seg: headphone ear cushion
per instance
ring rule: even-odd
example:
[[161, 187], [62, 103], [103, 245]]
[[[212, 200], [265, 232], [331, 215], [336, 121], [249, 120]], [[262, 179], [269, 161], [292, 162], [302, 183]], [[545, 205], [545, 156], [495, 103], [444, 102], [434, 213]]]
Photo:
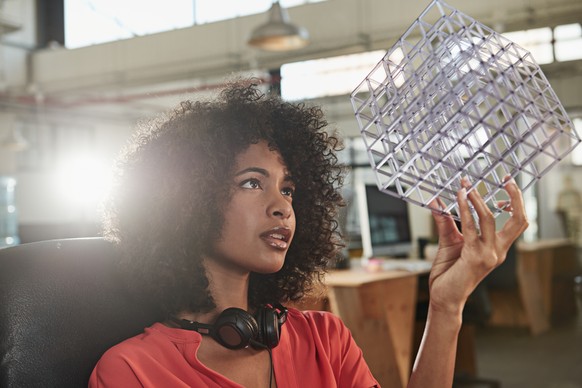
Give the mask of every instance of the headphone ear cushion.
[[256, 340], [259, 335], [259, 327], [255, 318], [246, 311], [238, 308], [228, 308], [220, 314], [213, 326], [212, 337], [222, 345], [230, 349], [241, 349], [249, 346], [252, 340]]
[[277, 346], [279, 342], [279, 325], [278, 314], [276, 310], [272, 308], [265, 306], [266, 307], [261, 307], [258, 311], [257, 321], [259, 330], [258, 329], [259, 334], [258, 341], [270, 349], [271, 349]]

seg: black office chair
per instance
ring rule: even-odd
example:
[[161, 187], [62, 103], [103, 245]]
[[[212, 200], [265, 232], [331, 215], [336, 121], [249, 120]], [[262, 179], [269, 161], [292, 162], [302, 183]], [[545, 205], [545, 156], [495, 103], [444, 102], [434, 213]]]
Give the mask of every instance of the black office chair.
[[0, 387], [86, 387], [92, 369], [105, 350], [124, 339], [140, 333], [147, 326], [160, 319], [155, 311], [138, 303], [127, 294], [113, 264], [117, 253], [112, 244], [100, 238], [81, 238], [38, 242], [0, 249]]

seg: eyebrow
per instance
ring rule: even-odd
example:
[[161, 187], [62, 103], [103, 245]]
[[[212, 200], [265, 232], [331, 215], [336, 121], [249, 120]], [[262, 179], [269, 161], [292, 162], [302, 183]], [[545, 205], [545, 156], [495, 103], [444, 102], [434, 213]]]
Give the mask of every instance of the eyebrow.
[[[268, 171], [266, 169], [258, 167], [248, 167], [236, 173], [235, 176], [238, 176], [243, 175], [247, 173], [252, 172], [258, 173], [266, 177], [269, 177], [270, 175]], [[291, 175], [287, 174], [288, 175], [285, 175], [284, 181], [289, 182], [294, 182], [293, 177], [292, 179]]]
[[238, 176], [243, 175], [250, 172], [255, 172], [263, 175], [268, 177], [269, 175], [268, 171], [265, 169], [257, 167], [248, 167], [250, 168], [246, 168], [236, 173], [235, 176]]

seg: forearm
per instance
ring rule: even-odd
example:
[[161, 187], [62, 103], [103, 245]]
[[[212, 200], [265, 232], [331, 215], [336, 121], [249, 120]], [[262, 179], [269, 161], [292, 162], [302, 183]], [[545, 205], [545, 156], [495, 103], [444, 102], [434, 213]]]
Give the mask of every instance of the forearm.
[[457, 346], [458, 336], [462, 322], [462, 315], [460, 311], [457, 313], [438, 311], [433, 308], [429, 308], [428, 316], [423, 336], [408, 386], [410, 388], [443, 388], [452, 386]]
[[[471, 190], [471, 185], [466, 178], [461, 179], [462, 188], [457, 195], [458, 208], [463, 226], [463, 235], [458, 229], [452, 217], [437, 212], [433, 212], [439, 235], [439, 248], [431, 270], [429, 285], [431, 299], [426, 326], [409, 384], [409, 388], [443, 388], [452, 387], [458, 338], [462, 322], [462, 309], [468, 297], [487, 274], [503, 262], [511, 245], [528, 226], [522, 195], [514, 180], [507, 175], [504, 186], [511, 200], [500, 204], [506, 207], [513, 213], [500, 231], [496, 231], [495, 219], [488, 206], [477, 190]], [[479, 225], [475, 223], [470, 203], [478, 215]], [[440, 209], [442, 204], [436, 199], [433, 208]]]

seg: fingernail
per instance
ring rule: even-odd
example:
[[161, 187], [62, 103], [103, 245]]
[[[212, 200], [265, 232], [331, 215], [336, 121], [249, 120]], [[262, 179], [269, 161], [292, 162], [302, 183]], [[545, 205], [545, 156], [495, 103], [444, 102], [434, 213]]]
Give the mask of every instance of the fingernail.
[[471, 183], [467, 176], [463, 176], [462, 178], [461, 176], [461, 185], [464, 187], [470, 187], [471, 185]]

